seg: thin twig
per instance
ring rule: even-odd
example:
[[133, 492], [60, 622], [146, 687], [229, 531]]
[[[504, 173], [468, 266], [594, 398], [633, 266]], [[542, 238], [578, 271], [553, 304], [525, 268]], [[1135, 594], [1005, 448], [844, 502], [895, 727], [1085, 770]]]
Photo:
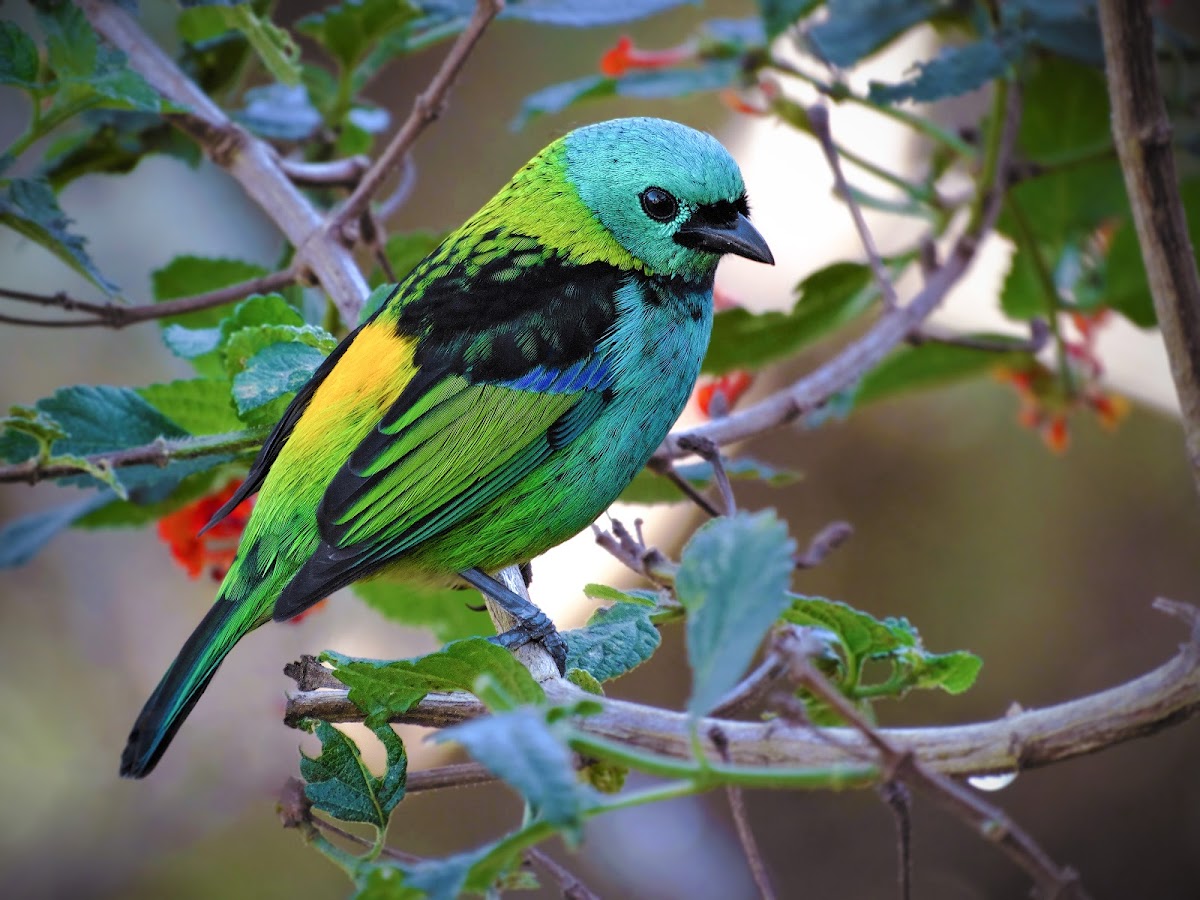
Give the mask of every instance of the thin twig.
[[86, 456], [84, 465], [73, 463], [48, 463], [37, 458], [14, 464], [0, 466], [0, 483], [35, 483], [40, 481], [85, 473], [94, 468], [116, 469], [137, 465], [150, 465], [164, 467], [174, 460], [190, 459], [210, 455], [237, 455], [258, 449], [265, 435], [237, 432], [228, 434], [171, 440], [161, 439], [138, 447]]
[[545, 869], [555, 880], [559, 884], [564, 900], [600, 900], [599, 895], [595, 893], [573, 873], [556, 860], [537, 847], [530, 847], [525, 852], [526, 858]]
[[[320, 829], [359, 846], [371, 849], [375, 846], [374, 842], [343, 829], [327, 820], [313, 815], [311, 819], [314, 825]], [[412, 865], [423, 861], [422, 857], [393, 848], [384, 845], [379, 851], [379, 855], [408, 865]]]
[[680, 447], [683, 451], [696, 454], [709, 463], [711, 468], [724, 505], [724, 514], [731, 516], [736, 513], [737, 508], [732, 486], [718, 445], [710, 439], [702, 437], [683, 437]]
[[380, 221], [386, 222], [402, 208], [411, 195], [417, 181], [417, 168], [410, 152], [404, 156], [401, 162], [401, 169], [397, 185], [393, 190], [378, 206], [376, 214]]
[[934, 343], [996, 353], [1039, 353], [1047, 344], [1052, 334], [1051, 329], [1046, 320], [1041, 318], [1034, 318], [1029, 321], [1030, 334], [1026, 339], [957, 334], [926, 325], [909, 336], [908, 341], [915, 346], [926, 343]]
[[911, 816], [911, 795], [904, 783], [897, 780], [890, 780], [879, 786], [879, 793], [881, 798], [892, 813], [897, 832], [898, 880], [901, 900], [911, 900], [911, 877], [912, 873], [911, 842], [912, 829]]
[[923, 765], [912, 751], [896, 747], [805, 659], [795, 661], [801, 681], [805, 687], [857, 730], [879, 754], [887, 781], [898, 779], [926, 791], [943, 806], [969, 824], [984, 837], [995, 842], [1000, 849], [1033, 878], [1043, 896], [1049, 898], [1086, 897], [1076, 872], [1068, 867], [1059, 867], [1027, 832], [1003, 812], [961, 784]]
[[281, 157], [278, 163], [283, 172], [297, 185], [316, 187], [352, 187], [358, 184], [370, 166], [370, 159], [363, 154], [325, 162], [310, 162]]
[[799, 569], [809, 569], [820, 565], [831, 552], [839, 547], [851, 538], [854, 532], [853, 526], [848, 522], [837, 520], [826, 525], [813, 537], [804, 552], [796, 555], [794, 559], [794, 566]]
[[992, 168], [994, 181], [983, 180], [979, 187], [981, 212], [953, 245], [946, 260], [928, 279], [924, 286], [907, 305], [884, 313], [868, 332], [815, 371], [750, 407], [685, 431], [670, 434], [655, 452], [655, 459], [668, 460], [687, 455], [679, 443], [682, 438], [697, 436], [707, 437], [722, 446], [750, 438], [789, 423], [823, 406], [834, 396], [852, 386], [911, 334], [932, 312], [973, 263], [981, 240], [991, 229], [999, 213], [1005, 194], [1003, 179], [1019, 119], [1019, 93], [1015, 88], [1008, 91], [1003, 118], [998, 130], [997, 155], [999, 164]]
[[100, 303], [79, 300], [63, 292], [52, 294], [41, 294], [0, 287], [0, 297], [68, 311], [88, 313], [93, 318], [83, 319], [41, 320], [23, 320], [17, 317], [0, 316], [0, 321], [9, 321], [15, 324], [34, 324], [46, 327], [85, 327], [98, 326], [120, 329], [133, 324], [206, 309], [230, 303], [251, 295], [275, 292], [297, 282], [297, 273], [289, 268], [205, 293], [163, 301], [158, 303], [130, 306], [108, 302]]
[[442, 766], [408, 773], [406, 785], [407, 794], [490, 783], [496, 780], [496, 776], [476, 761]]
[[[742, 788], [732, 785], [727, 785], [725, 790], [736, 832], [753, 879], [758, 890], [762, 900], [774, 900], [775, 894], [759, 847], [750, 824]], [[708, 732], [709, 739], [716, 748], [723, 762], [729, 763], [728, 739], [723, 730], [714, 725]]]
[[1187, 453], [1195, 483], [1200, 490], [1200, 276], [1180, 196], [1171, 141], [1171, 130], [1157, 76], [1154, 30], [1146, 0], [1100, 0], [1099, 9], [1106, 63], [1106, 74], [1112, 110], [1112, 130], [1125, 181], [1157, 318], [1165, 343], [1181, 411]]
[[896, 293], [858, 203], [855, 199], [842, 170], [837, 149], [832, 138], [827, 107], [821, 104], [815, 104], [807, 109], [808, 120], [813, 134], [817, 139], [824, 153], [833, 175], [836, 193], [847, 206], [867, 256], [869, 264], [881, 293], [885, 309], [894, 309], [898, 304]]
[[721, 515], [720, 511], [684, 477], [677, 470], [673, 461], [655, 459], [650, 462], [648, 467], [657, 474], [668, 479], [689, 499], [704, 512], [713, 518]]
[[504, 7], [504, 0], [477, 0], [475, 10], [465, 29], [458, 37], [425, 91], [417, 95], [411, 113], [345, 202], [329, 218], [322, 232], [337, 234], [347, 224], [360, 216], [391, 172], [404, 158], [422, 132], [442, 114], [448, 94], [470, 54], [488, 26]]

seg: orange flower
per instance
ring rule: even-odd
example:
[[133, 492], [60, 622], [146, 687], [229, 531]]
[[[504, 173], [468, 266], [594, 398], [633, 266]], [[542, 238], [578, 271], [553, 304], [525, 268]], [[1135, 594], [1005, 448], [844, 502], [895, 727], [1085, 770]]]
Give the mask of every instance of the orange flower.
[[765, 116], [768, 110], [753, 105], [746, 100], [740, 91], [729, 88], [721, 90], [718, 94], [718, 98], [724, 106], [735, 112], [747, 115], [760, 116]]
[[729, 412], [743, 393], [753, 384], [754, 374], [744, 370], [735, 370], [707, 381], [697, 387], [694, 395], [701, 413], [708, 418], [720, 418]]
[[240, 479], [231, 482], [220, 491], [203, 497], [160, 519], [157, 526], [158, 536], [167, 544], [174, 559], [194, 578], [199, 578], [206, 570], [214, 581], [222, 581], [236, 554], [238, 541], [248, 519], [253, 500], [244, 501], [204, 535], [197, 534], [217, 511], [233, 494], [242, 483]]
[[600, 61], [600, 72], [610, 78], [620, 78], [630, 71], [639, 69], [648, 70], [667, 68], [692, 59], [695, 55], [695, 48], [686, 44], [671, 48], [654, 51], [641, 50], [634, 46], [632, 38], [623, 34], [618, 40], [616, 45], [604, 53]]

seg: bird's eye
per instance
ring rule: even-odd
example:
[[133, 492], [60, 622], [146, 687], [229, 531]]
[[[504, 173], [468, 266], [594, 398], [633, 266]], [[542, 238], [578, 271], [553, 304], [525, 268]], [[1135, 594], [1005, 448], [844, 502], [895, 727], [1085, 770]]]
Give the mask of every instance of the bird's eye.
[[677, 200], [668, 192], [658, 187], [650, 187], [641, 193], [640, 197], [642, 208], [649, 217], [660, 222], [665, 222], [673, 220], [677, 214], [679, 208]]

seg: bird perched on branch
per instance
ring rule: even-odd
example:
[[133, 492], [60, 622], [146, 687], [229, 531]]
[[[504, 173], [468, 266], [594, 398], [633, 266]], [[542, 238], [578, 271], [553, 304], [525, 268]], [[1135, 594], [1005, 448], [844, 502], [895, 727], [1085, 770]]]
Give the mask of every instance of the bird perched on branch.
[[583, 529], [606, 509], [646, 463], [681, 412], [698, 375], [711, 331], [714, 271], [724, 253], [772, 264], [771, 250], [750, 223], [743, 181], [735, 161], [713, 137], [670, 121], [631, 117], [583, 127], [552, 143], [525, 165], [499, 193], [414, 269], [377, 311], [334, 350], [295, 397], [259, 453], [244, 483], [210, 523], [210, 527], [256, 490], [260, 493], [218, 597], [144, 706], [122, 755], [121, 775], [138, 778], [149, 774], [229, 651], [246, 633], [270, 620], [288, 620], [342, 586], [385, 570], [406, 580], [443, 585], [467, 581], [513, 613], [519, 625], [497, 638], [505, 647], [540, 640], [563, 670], [566, 647], [543, 612], [499, 583], [490, 574], [539, 554]]

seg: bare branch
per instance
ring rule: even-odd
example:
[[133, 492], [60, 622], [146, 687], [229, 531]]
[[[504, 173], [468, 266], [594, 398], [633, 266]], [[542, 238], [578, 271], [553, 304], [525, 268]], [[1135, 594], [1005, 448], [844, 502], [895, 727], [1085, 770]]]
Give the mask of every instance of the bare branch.
[[600, 900], [599, 896], [592, 891], [573, 873], [543, 851], [536, 847], [531, 847], [525, 851], [525, 856], [551, 874], [560, 887], [562, 896], [566, 900]]
[[118, 329], [134, 324], [219, 306], [233, 302], [254, 294], [275, 292], [298, 281], [296, 272], [290, 268], [205, 293], [149, 304], [130, 306], [109, 302], [97, 303], [76, 299], [63, 292], [47, 295], [0, 287], [0, 297], [70, 311], [87, 313], [92, 317], [87, 319], [37, 320], [0, 316], [0, 321], [49, 327], [86, 327], [99, 326]]
[[404, 206], [416, 185], [417, 177], [417, 168], [410, 152], [401, 160], [401, 170], [398, 182], [391, 194], [378, 205], [377, 216], [380, 221], [387, 221]]
[[356, 219], [366, 210], [371, 199], [391, 172], [404, 158], [422, 132], [440, 116], [444, 109], [449, 92], [473, 49], [490, 23], [503, 8], [504, 0], [477, 0], [476, 8], [464, 31], [460, 34], [425, 91], [416, 97], [412, 112], [342, 206], [333, 213], [322, 230], [326, 234], [336, 234], [348, 223]]
[[[1189, 606], [1158, 601], [1156, 607], [1185, 618], [1193, 634], [1178, 655], [1152, 672], [1113, 688], [1053, 706], [1026, 710], [992, 721], [944, 727], [878, 729], [878, 734], [899, 752], [910, 752], [929, 769], [954, 776], [1008, 773], [1039, 767], [1101, 750], [1116, 744], [1155, 733], [1200, 712], [1200, 643], [1197, 639], [1198, 612]], [[820, 738], [804, 723], [746, 722], [708, 718], [700, 722], [701, 734], [716, 725], [729, 737], [730, 760], [737, 765], [826, 767], [845, 761], [859, 762], [871, 745], [852, 728], [826, 729]], [[588, 734], [677, 759], [694, 760], [690, 721], [685, 714], [586, 694], [602, 706], [600, 713], [579, 720], [576, 727]], [[360, 721], [365, 717], [342, 690], [316, 690], [289, 695], [285, 720], [291, 724], [310, 716], [333, 722]], [[431, 694], [397, 721], [439, 727], [483, 716], [485, 707], [468, 694]], [[552, 681], [544, 685], [553, 702], [571, 703], [586, 696], [568, 683]]]
[[347, 322], [354, 322], [369, 289], [348, 248], [335, 241], [308, 239], [322, 232], [322, 218], [282, 169], [275, 150], [237, 125], [157, 46], [136, 21], [120, 5], [104, 0], [80, 0], [80, 5], [93, 28], [128, 58], [130, 66], [166, 99], [190, 111], [183, 114], [170, 114], [166, 118], [198, 142], [216, 163], [227, 171], [268, 215], [297, 249], [297, 271], [309, 269]]
[[479, 763], [469, 761], [468, 763], [452, 764], [425, 770], [413, 771], [408, 773], [405, 790], [408, 794], [489, 783], [495, 781], [496, 777]]
[[906, 786], [898, 780], [891, 780], [879, 786], [879, 794], [893, 815], [897, 834], [898, 880], [901, 900], [911, 900], [911, 877], [912, 873], [911, 842], [912, 829], [911, 818], [911, 796]]
[[281, 169], [296, 185], [320, 187], [352, 187], [358, 184], [370, 166], [370, 159], [363, 154], [325, 162], [310, 162], [282, 157], [277, 161]]
[[811, 540], [809, 545], [803, 553], [797, 554], [794, 561], [796, 568], [803, 569], [813, 568], [820, 565], [831, 552], [839, 547], [852, 537], [854, 532], [853, 526], [843, 521], [834, 521], [822, 528]]
[[1157, 77], [1153, 28], [1146, 0], [1101, 0], [1099, 8], [1112, 113], [1112, 130], [1127, 189], [1158, 322], [1162, 332], [1181, 409], [1186, 448], [1194, 480], [1200, 490], [1200, 277], [1179, 193], [1169, 122]]
[[925, 325], [908, 337], [908, 342], [915, 346], [926, 343], [935, 343], [997, 353], [1023, 352], [1037, 354], [1044, 348], [1052, 335], [1052, 330], [1045, 319], [1034, 318], [1029, 321], [1029, 337], [1023, 340], [959, 334]]
[[671, 460], [652, 459], [647, 466], [657, 474], [668, 479], [689, 499], [709, 516], [714, 517], [721, 515], [720, 511], [684, 477], [680, 474]]
[[[236, 432], [227, 434], [171, 440], [161, 439], [143, 446], [84, 457], [86, 462], [92, 468], [116, 469], [138, 465], [150, 465], [164, 467], [174, 460], [188, 459], [217, 454], [239, 454], [256, 450], [261, 444], [265, 435]], [[88, 467], [72, 463], [50, 463], [40, 459], [31, 459], [19, 463], [0, 466], [0, 483], [34, 483], [45, 480], [87, 473]]]
[[736, 502], [730, 480], [724, 465], [719, 446], [710, 439], [699, 436], [682, 436], [679, 447], [686, 452], [694, 453], [709, 463], [713, 471], [714, 479], [717, 485], [723, 501], [725, 515], [732, 515], [737, 512]]
[[[748, 814], [746, 810], [743, 790], [739, 786], [727, 785], [725, 791], [735, 828], [754, 881], [762, 900], [773, 900], [776, 896], [759, 847], [750, 824]], [[720, 728], [714, 726], [709, 733], [709, 738], [723, 761], [729, 763], [728, 739]]]
[[953, 245], [944, 264], [930, 275], [924, 286], [906, 306], [887, 311], [866, 334], [812, 373], [751, 407], [686, 431], [669, 435], [655, 453], [656, 459], [667, 460], [687, 455], [678, 442], [685, 436], [707, 437], [722, 446], [749, 438], [789, 423], [824, 405], [834, 395], [852, 386], [911, 334], [933, 311], [973, 263], [980, 241], [991, 229], [999, 213], [1005, 193], [1004, 179], [1019, 117], [1019, 92], [1013, 87], [1008, 90], [1004, 116], [1000, 129], [992, 178], [982, 179], [980, 189], [980, 213]]
[[811, 132], [817, 139], [827, 160], [834, 178], [835, 192], [847, 206], [867, 256], [869, 265], [879, 288], [886, 309], [894, 309], [899, 304], [895, 291], [858, 203], [855, 199], [842, 170], [837, 149], [830, 130], [828, 109], [823, 104], [815, 104], [806, 110]]

